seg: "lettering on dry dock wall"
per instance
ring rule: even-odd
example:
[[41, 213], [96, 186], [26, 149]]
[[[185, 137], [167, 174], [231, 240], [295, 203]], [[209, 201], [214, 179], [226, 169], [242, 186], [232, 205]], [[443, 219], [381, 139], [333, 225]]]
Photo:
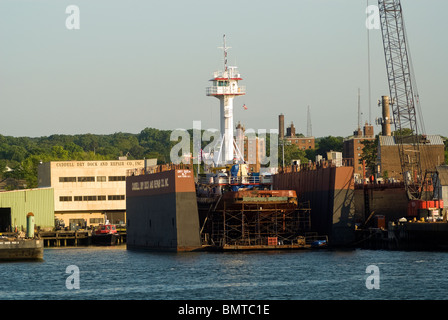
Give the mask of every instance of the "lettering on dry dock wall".
[[169, 186], [169, 180], [168, 178], [164, 178], [162, 179], [158, 179], [147, 181], [136, 182], [132, 183], [132, 191], [146, 190], [164, 188]]

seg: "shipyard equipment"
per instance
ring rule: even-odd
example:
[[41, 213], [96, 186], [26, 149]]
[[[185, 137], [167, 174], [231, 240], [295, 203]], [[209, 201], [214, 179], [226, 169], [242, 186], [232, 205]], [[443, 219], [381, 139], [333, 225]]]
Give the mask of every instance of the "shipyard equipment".
[[421, 198], [423, 182], [422, 162], [420, 150], [420, 145], [426, 142], [423, 132], [423, 122], [419, 110], [419, 99], [412, 67], [403, 17], [402, 8], [400, 0], [378, 0], [383, 43], [390, 94], [393, 120], [396, 132], [395, 135], [399, 151], [399, 155], [403, 179], [408, 197], [411, 200]]
[[[424, 173], [422, 163], [425, 159], [420, 146], [430, 143], [424, 132], [424, 124], [420, 106], [419, 96], [416, 85], [405, 27], [402, 8], [400, 0], [378, 0], [383, 43], [390, 94], [390, 102], [395, 130], [395, 137], [399, 150], [399, 155], [404, 184], [408, 198], [408, 216], [418, 217], [418, 210], [442, 209], [441, 201], [434, 201], [431, 190], [433, 170], [426, 169]], [[439, 204], [431, 207], [431, 203]]]

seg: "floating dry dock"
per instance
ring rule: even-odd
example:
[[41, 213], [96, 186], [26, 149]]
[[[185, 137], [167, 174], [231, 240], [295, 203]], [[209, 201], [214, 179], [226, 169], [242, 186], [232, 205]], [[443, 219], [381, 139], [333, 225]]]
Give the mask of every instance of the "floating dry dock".
[[[295, 190], [270, 190], [269, 183], [243, 176], [227, 176], [228, 181], [223, 181], [222, 176], [207, 177], [207, 183], [195, 182], [193, 171], [186, 167], [182, 169], [174, 167], [165, 169], [159, 167], [153, 171], [127, 177], [127, 248], [133, 249], [169, 250], [174, 251], [222, 250], [247, 250], [300, 249], [312, 247], [310, 241], [316, 240], [316, 234], [309, 234], [310, 208], [299, 204]], [[206, 197], [200, 193], [207, 191]]]
[[24, 239], [13, 237], [0, 237], [0, 261], [6, 261], [29, 260], [43, 260], [43, 255], [44, 245], [42, 239]]

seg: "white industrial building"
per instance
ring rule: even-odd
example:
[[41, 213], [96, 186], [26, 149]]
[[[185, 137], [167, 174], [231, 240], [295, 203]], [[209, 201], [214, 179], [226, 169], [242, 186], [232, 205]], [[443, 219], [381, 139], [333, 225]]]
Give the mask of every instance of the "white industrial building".
[[54, 161], [42, 163], [38, 166], [38, 188], [50, 187], [54, 189], [54, 203], [55, 219], [62, 220], [65, 226], [94, 226], [105, 223], [124, 224], [126, 220], [126, 176], [132, 171], [156, 165], [157, 159], [131, 160], [100, 161]]

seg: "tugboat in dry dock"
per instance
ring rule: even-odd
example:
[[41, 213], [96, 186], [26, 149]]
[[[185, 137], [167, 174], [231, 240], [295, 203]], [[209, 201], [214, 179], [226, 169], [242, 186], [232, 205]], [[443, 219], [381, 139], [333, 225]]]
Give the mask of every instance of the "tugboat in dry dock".
[[101, 225], [96, 228], [92, 234], [92, 244], [99, 245], [115, 245], [117, 244], [119, 239], [119, 235], [115, 225], [107, 224], [105, 225]]

